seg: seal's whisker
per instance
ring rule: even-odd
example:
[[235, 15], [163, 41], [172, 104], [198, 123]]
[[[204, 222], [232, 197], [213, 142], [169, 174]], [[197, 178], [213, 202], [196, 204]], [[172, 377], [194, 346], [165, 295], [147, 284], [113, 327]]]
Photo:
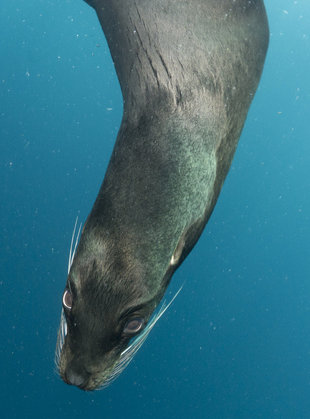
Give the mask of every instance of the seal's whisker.
[[123, 356], [130, 350], [132, 346], [138, 344], [137, 340], [139, 340], [143, 339], [143, 343], [146, 337], [157, 322], [173, 302], [182, 289], [183, 287], [182, 285], [179, 289], [168, 304], [166, 304], [166, 301], [163, 302], [158, 312], [154, 315], [149, 323], [142, 333], [138, 336], [132, 344], [122, 352], [121, 356]]
[[122, 352], [120, 358], [114, 367], [111, 373], [108, 377], [100, 387], [99, 389], [102, 389], [108, 386], [111, 382], [115, 380], [131, 361], [136, 353], [141, 347], [152, 329], [165, 312], [170, 306], [180, 292], [183, 287], [182, 285], [167, 305], [165, 300], [161, 306], [159, 310], [155, 313], [146, 327], [141, 334], [137, 336], [135, 340]]
[[55, 363], [58, 370], [59, 370], [59, 365], [61, 353], [65, 338], [67, 334], [67, 324], [63, 309], [62, 308], [61, 314], [60, 325], [58, 333], [57, 340], [55, 355]]
[[79, 228], [79, 229], [77, 233], [75, 244], [73, 252], [71, 262], [71, 266], [76, 252], [76, 250], [78, 243], [81, 230], [82, 224], [81, 222]]
[[68, 275], [71, 267], [71, 262], [72, 252], [73, 244], [76, 228], [77, 223], [78, 219], [78, 217], [76, 217], [75, 223], [71, 239], [70, 249], [69, 253], [68, 268]]
[[[68, 274], [69, 274], [73, 261], [75, 254], [79, 238], [81, 230], [82, 224], [81, 222], [76, 236], [76, 238], [75, 236], [78, 219], [78, 215], [76, 218], [74, 227], [71, 240], [69, 255], [68, 266]], [[74, 240], [75, 239], [75, 243], [73, 248], [73, 246]]]

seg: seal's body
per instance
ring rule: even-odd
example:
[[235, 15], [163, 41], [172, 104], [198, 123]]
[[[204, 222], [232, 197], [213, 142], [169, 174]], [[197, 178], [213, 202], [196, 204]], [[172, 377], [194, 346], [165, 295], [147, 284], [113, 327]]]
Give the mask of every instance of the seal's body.
[[108, 42], [124, 97], [124, 115], [106, 175], [93, 208], [86, 222], [69, 274], [63, 300], [65, 316], [61, 325], [67, 329], [59, 339], [59, 370], [64, 381], [90, 391], [108, 381], [129, 361], [123, 356], [145, 333], [152, 314], [162, 297], [173, 273], [194, 246], [210, 216], [229, 168], [248, 110], [260, 78], [268, 43], [268, 26], [262, 0], [88, 0], [96, 11]]

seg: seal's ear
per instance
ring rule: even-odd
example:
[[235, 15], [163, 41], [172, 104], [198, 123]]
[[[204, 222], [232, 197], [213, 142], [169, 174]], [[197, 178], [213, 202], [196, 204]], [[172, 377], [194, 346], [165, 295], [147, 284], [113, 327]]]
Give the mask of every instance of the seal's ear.
[[175, 249], [170, 261], [170, 265], [173, 266], [177, 265], [179, 261], [183, 251], [185, 243], [185, 232], [183, 232]]
[[176, 265], [180, 265], [192, 249], [194, 245], [198, 239], [202, 231], [205, 224], [203, 221], [203, 217], [201, 217], [192, 223], [185, 229], [181, 235], [177, 245], [170, 260], [170, 266], [178, 267]]

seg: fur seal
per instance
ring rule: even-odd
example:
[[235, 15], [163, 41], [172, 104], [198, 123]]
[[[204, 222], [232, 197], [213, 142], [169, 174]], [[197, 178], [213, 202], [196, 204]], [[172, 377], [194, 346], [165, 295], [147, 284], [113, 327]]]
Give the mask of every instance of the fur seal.
[[260, 78], [268, 45], [269, 33], [263, 0], [86, 0], [96, 11], [108, 43], [120, 83], [124, 101], [124, 114], [110, 162], [97, 198], [83, 229], [78, 247], [70, 252], [68, 277], [63, 297], [63, 308], [56, 352], [56, 360], [62, 380], [85, 390], [93, 390], [109, 384], [129, 362], [165, 309], [158, 307], [173, 274], [194, 246], [211, 214], [228, 171], [251, 102]]

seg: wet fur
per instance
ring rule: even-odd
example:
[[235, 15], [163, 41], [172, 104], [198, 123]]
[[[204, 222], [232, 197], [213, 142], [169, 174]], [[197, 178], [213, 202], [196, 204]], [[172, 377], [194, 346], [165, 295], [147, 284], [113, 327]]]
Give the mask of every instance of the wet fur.
[[59, 358], [59, 371], [65, 381], [70, 382], [69, 377], [85, 377], [81, 388], [88, 390], [96, 388], [109, 379], [121, 355], [131, 343], [122, 336], [124, 321], [132, 310], [148, 322], [163, 296], [173, 273], [193, 248], [212, 212], [227, 173], [251, 102], [261, 74], [268, 43], [268, 27], [263, 2], [258, 0], [90, 0], [89, 4], [95, 9], [108, 42], [124, 98], [124, 115], [108, 168], [96, 201], [84, 227], [66, 284], [72, 289], [73, 299], [72, 311], [65, 313], [68, 329]]

